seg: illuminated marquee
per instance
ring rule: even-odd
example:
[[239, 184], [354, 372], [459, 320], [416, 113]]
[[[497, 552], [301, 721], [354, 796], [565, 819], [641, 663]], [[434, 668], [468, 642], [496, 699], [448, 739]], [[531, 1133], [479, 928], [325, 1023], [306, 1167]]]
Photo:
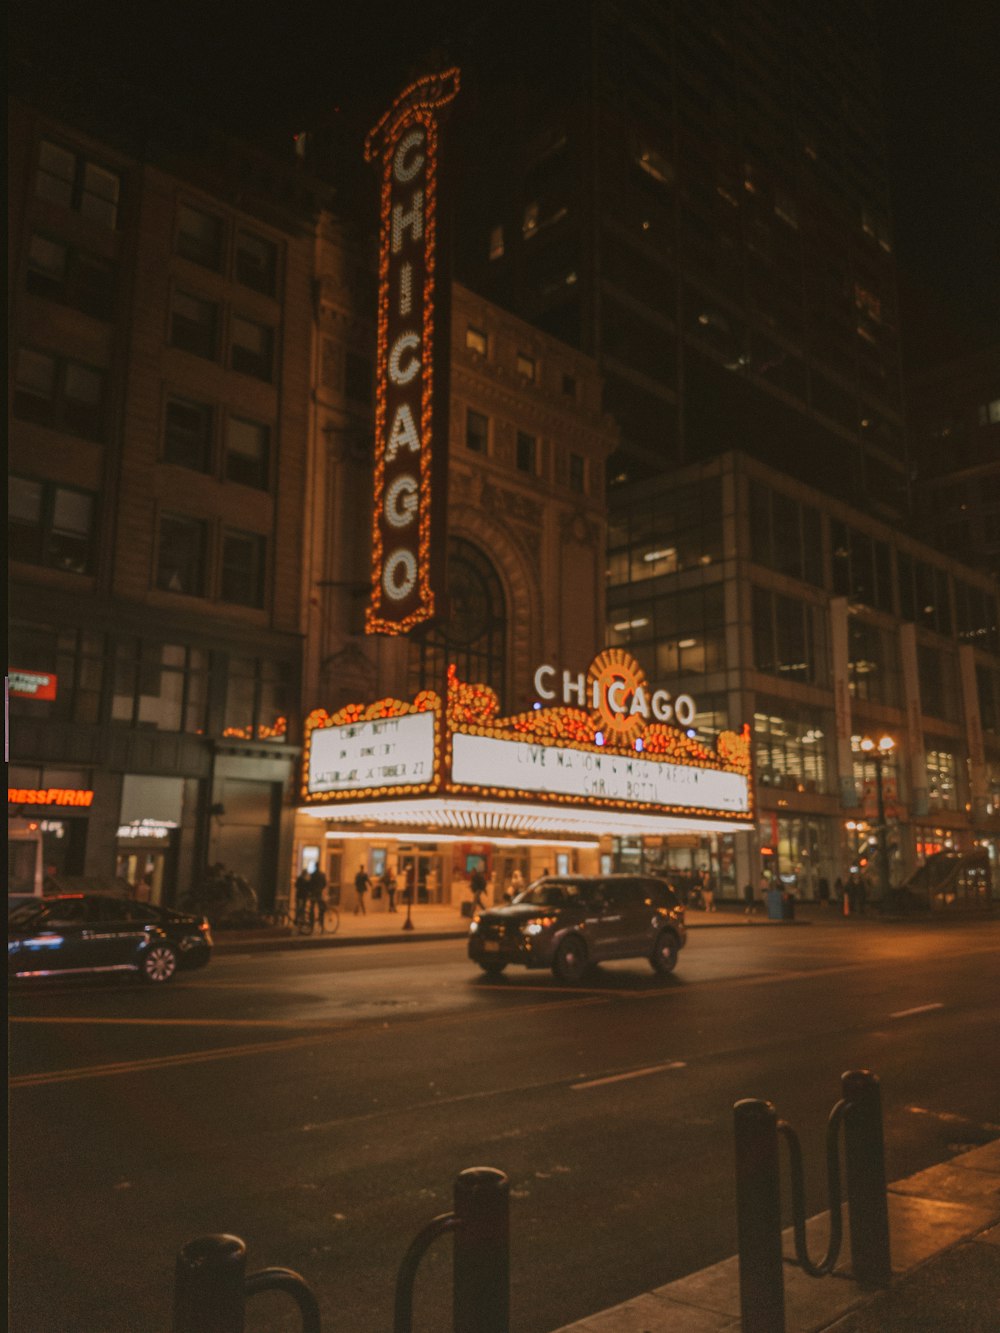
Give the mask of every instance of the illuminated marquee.
[[[564, 673], [566, 690], [575, 702], [502, 717], [498, 698], [490, 687], [460, 681], [450, 666], [446, 701], [427, 690], [410, 704], [388, 698], [366, 708], [354, 705], [332, 716], [317, 711], [307, 720], [302, 799], [332, 815], [340, 806], [354, 819], [383, 799], [397, 821], [406, 814], [397, 798], [435, 797], [433, 822], [441, 822], [450, 806], [470, 806], [471, 798], [540, 810], [574, 807], [615, 813], [626, 823], [632, 816], [673, 817], [686, 829], [695, 821], [725, 820], [733, 828], [753, 826], [754, 808], [749, 727], [720, 733], [712, 746], [698, 739], [691, 729], [676, 722], [693, 719], [694, 703], [687, 697], [649, 688], [638, 662], [617, 648], [601, 654], [585, 674]], [[540, 693], [553, 692], [560, 681], [554, 667], [539, 668]], [[657, 720], [668, 712], [673, 721]]]
[[440, 727], [442, 711], [439, 695], [425, 690], [411, 704], [388, 698], [367, 706], [351, 705], [332, 715], [317, 709], [306, 718], [303, 770], [303, 798], [308, 801], [423, 793], [437, 789], [440, 784]]
[[94, 799], [94, 791], [86, 789], [72, 789], [58, 788], [36, 789], [13, 788], [8, 787], [8, 805], [45, 805], [75, 807], [90, 807]]
[[449, 285], [438, 278], [439, 109], [451, 101], [460, 87], [457, 68], [416, 81], [398, 97], [365, 140], [366, 161], [380, 160], [380, 238], [376, 381], [375, 461], [371, 596], [365, 619], [367, 633], [401, 634], [435, 615], [444, 558], [444, 473], [447, 457]]

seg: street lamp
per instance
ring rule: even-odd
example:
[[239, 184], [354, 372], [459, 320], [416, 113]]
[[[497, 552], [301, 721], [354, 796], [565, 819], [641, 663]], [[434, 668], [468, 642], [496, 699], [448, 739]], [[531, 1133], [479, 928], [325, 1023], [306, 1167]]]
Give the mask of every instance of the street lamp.
[[866, 735], [860, 742], [860, 748], [865, 755], [871, 758], [875, 766], [877, 809], [877, 831], [879, 858], [880, 895], [883, 901], [887, 898], [889, 891], [889, 867], [883, 779], [883, 765], [887, 756], [893, 752], [896, 743], [891, 736], [883, 735], [876, 741]]

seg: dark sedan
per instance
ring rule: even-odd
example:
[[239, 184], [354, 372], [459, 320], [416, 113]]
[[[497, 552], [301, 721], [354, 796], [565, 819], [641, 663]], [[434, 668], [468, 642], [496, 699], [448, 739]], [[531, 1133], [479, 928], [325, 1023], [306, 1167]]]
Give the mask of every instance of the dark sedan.
[[171, 981], [178, 969], [194, 969], [208, 964], [213, 944], [209, 923], [205, 918], [123, 898], [94, 894], [66, 894], [35, 899], [13, 908], [8, 915], [8, 975], [12, 980], [93, 974], [134, 974], [152, 985]]

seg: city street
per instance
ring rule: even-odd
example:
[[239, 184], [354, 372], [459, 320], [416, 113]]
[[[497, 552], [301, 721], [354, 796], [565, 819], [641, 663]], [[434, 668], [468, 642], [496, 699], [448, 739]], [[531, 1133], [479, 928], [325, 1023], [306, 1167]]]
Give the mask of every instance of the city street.
[[[822, 1136], [844, 1069], [868, 1067], [883, 1080], [888, 1179], [896, 1179], [1000, 1135], [996, 1053], [1000, 1046], [1000, 922], [904, 926], [831, 917], [799, 927], [693, 929], [674, 977], [658, 979], [644, 962], [608, 964], [578, 987], [558, 986], [549, 974], [516, 970], [489, 980], [466, 961], [463, 940], [217, 956], [208, 969], [161, 988], [87, 982], [21, 988], [11, 999], [11, 1308], [14, 1333], [112, 1333], [169, 1328], [174, 1257], [185, 1240], [214, 1231], [234, 1232], [247, 1240], [251, 1269], [282, 1264], [298, 1270], [320, 1295], [325, 1329], [378, 1333], [391, 1328], [395, 1268], [422, 1224], [451, 1207], [451, 1180], [464, 1166], [495, 1165], [511, 1179], [512, 1329], [544, 1333], [736, 1252], [731, 1107], [738, 1097], [766, 1097], [800, 1131], [806, 1155], [809, 1214], [824, 1209]], [[437, 1241], [419, 1271], [415, 1328], [450, 1328], [450, 1239]], [[251, 1333], [298, 1327], [284, 1298], [265, 1296], [250, 1306]]]

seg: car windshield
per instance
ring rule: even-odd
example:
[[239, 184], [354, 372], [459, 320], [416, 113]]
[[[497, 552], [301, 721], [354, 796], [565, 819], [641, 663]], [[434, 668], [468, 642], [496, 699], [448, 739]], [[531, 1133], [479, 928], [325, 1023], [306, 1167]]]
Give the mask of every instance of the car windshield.
[[514, 904], [544, 907], [559, 907], [583, 900], [578, 884], [566, 882], [543, 881], [532, 885], [514, 898]]
[[22, 928], [46, 911], [44, 904], [39, 898], [35, 897], [28, 901], [22, 901], [9, 906], [8, 922], [9, 928]]

